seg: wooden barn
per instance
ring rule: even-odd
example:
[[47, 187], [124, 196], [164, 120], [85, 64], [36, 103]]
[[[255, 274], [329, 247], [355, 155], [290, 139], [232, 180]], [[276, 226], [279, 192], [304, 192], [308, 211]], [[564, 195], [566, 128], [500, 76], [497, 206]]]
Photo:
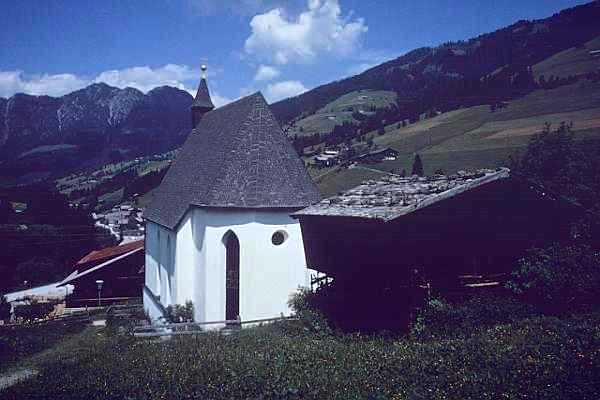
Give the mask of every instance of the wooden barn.
[[[101, 305], [121, 303], [138, 299], [141, 303], [144, 280], [144, 239], [117, 246], [92, 251], [77, 262], [75, 270], [61, 282], [59, 286], [70, 285], [74, 286], [73, 292], [66, 299], [67, 307], [73, 307], [94, 306], [98, 305], [98, 298], [100, 293], [100, 301]], [[99, 294], [97, 281], [102, 281], [102, 286]]]
[[343, 303], [342, 312], [360, 326], [399, 328], [406, 324], [410, 307], [415, 305], [415, 295], [427, 288], [450, 291], [467, 287], [497, 286], [529, 248], [566, 237], [570, 234], [569, 223], [577, 209], [532, 185], [512, 177], [507, 168], [448, 176], [410, 177], [390, 176], [380, 181], [368, 181], [340, 195], [326, 199], [293, 215], [300, 220], [308, 267], [325, 274], [334, 282]]

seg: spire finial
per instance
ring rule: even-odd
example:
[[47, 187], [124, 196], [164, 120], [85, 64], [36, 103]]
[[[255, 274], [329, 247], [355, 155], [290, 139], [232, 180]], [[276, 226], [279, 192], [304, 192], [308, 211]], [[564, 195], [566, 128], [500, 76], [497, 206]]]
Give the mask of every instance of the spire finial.
[[201, 67], [202, 75], [202, 79], [206, 79], [207, 64], [206, 66], [206, 64], [202, 64]]

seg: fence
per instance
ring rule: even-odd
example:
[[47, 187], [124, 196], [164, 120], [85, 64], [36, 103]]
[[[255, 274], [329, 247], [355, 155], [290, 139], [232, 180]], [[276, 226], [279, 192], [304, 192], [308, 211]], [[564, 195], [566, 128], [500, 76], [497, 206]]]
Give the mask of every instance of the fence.
[[278, 317], [241, 321], [240, 319], [232, 320], [211, 321], [199, 322], [190, 322], [163, 324], [156, 325], [140, 326], [133, 328], [133, 335], [136, 337], [155, 337], [179, 335], [185, 335], [206, 333], [207, 331], [202, 329], [202, 327], [213, 325], [225, 325], [226, 332], [230, 334], [232, 330], [240, 329], [244, 325], [265, 323], [290, 320], [296, 320], [299, 318], [282, 316]]

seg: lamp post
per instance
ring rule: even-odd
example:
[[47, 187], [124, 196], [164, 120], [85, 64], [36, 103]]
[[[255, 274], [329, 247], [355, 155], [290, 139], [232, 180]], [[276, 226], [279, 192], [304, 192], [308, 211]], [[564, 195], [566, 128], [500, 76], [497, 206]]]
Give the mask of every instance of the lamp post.
[[100, 308], [101, 304], [101, 292], [104, 281], [102, 280], [96, 280], [96, 282], [98, 290], [98, 305]]

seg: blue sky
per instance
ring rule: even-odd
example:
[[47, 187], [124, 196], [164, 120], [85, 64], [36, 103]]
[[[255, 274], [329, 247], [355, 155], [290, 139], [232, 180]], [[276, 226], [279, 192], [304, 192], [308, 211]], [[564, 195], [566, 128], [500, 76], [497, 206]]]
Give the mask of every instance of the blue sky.
[[293, 95], [322, 84], [349, 76], [418, 47], [434, 45], [453, 40], [465, 39], [494, 30], [522, 19], [544, 18], [562, 9], [585, 3], [577, 0], [291, 0], [163, 0], [145, 1], [123, 0], [29, 1], [21, 0], [2, 5], [0, 43], [0, 96], [7, 97], [17, 92], [36, 94], [61, 95], [99, 81], [120, 87], [131, 86], [146, 92], [154, 87], [167, 84], [194, 92], [199, 76], [199, 65], [205, 61], [209, 66], [209, 83], [215, 102], [220, 105], [259, 89], [272, 101]]

